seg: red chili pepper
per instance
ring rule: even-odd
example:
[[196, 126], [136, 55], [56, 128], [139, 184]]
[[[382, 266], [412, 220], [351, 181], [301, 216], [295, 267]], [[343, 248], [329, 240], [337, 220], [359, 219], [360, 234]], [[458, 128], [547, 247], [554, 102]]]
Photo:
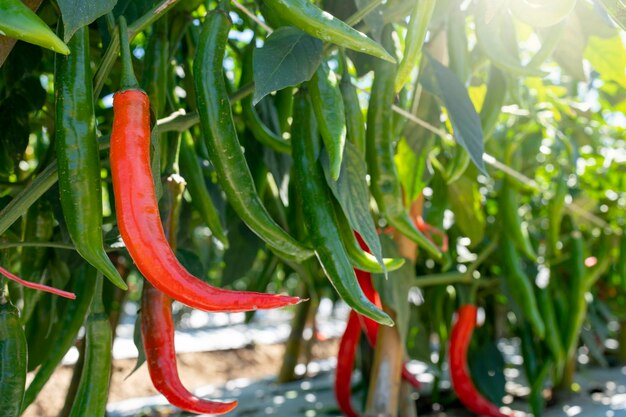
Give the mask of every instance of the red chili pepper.
[[351, 382], [352, 372], [358, 344], [361, 332], [358, 315], [355, 311], [351, 309], [345, 331], [340, 341], [335, 378], [335, 394], [338, 405], [343, 414], [348, 417], [359, 417], [359, 415], [353, 408], [351, 402]]
[[301, 299], [297, 297], [227, 290], [214, 287], [190, 274], [179, 262], [168, 244], [161, 222], [156, 197], [150, 163], [150, 108], [148, 95], [139, 89], [133, 73], [128, 42], [122, 39], [123, 75], [122, 90], [114, 94], [114, 118], [111, 136], [110, 160], [118, 224], [122, 238], [132, 258], [145, 278], [166, 295], [191, 307], [206, 311], [239, 312], [260, 309], [271, 309], [299, 303]]
[[174, 325], [171, 310], [171, 299], [148, 283], [145, 282], [142, 294], [141, 331], [145, 354], [150, 376], [154, 386], [173, 405], [187, 411], [200, 414], [223, 414], [229, 412], [237, 406], [237, 401], [224, 403], [205, 400], [200, 399], [187, 390], [183, 385], [178, 374], [176, 363], [176, 355], [174, 347]]
[[498, 407], [483, 396], [477, 389], [472, 381], [467, 362], [467, 355], [468, 349], [476, 323], [477, 306], [473, 305], [467, 304], [461, 306], [458, 311], [458, 318], [452, 329], [450, 340], [449, 356], [450, 372], [453, 388], [459, 399], [468, 409], [477, 414], [490, 417], [511, 417], [515, 414], [505, 414], [500, 411]]

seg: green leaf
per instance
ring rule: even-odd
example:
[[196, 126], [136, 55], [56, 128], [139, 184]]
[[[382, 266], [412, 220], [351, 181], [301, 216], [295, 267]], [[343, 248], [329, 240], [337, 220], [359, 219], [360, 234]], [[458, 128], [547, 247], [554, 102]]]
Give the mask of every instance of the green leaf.
[[485, 226], [485, 218], [481, 206], [481, 196], [478, 188], [478, 184], [467, 176], [463, 176], [456, 181], [448, 185], [448, 195], [450, 207], [455, 216], [455, 224], [471, 241], [473, 246], [481, 241], [483, 237]]
[[558, 46], [555, 50], [552, 55], [554, 59], [563, 69], [563, 70], [577, 81], [584, 81], [586, 77], [583, 65], [583, 54], [587, 41], [587, 37], [583, 32], [580, 20], [576, 14], [571, 14], [565, 22], [565, 28]]
[[255, 91], [253, 101], [255, 105], [265, 96], [274, 91], [290, 86], [295, 86], [305, 81], [310, 80], [322, 59], [323, 44], [320, 40], [292, 27], [281, 27], [275, 31], [267, 38], [263, 47], [255, 49], [253, 53], [253, 68], [255, 84]]
[[477, 113], [464, 85], [451, 70], [441, 64], [426, 53], [428, 60], [421, 79], [422, 86], [432, 94], [438, 97], [447, 109], [454, 132], [455, 141], [468, 151], [473, 162], [486, 175], [482, 157], [484, 150], [483, 140], [484, 141], [480, 118]]
[[405, 201], [412, 202], [416, 200], [426, 185], [430, 176], [426, 169], [427, 167], [428, 152], [421, 152], [416, 154], [408, 144], [406, 140], [402, 139], [398, 142], [397, 152], [394, 158], [398, 172], [399, 177], [405, 194]]
[[472, 379], [478, 390], [488, 399], [495, 404], [501, 404], [503, 396], [505, 395], [505, 384], [504, 369], [505, 363], [501, 353], [497, 347], [494, 341], [490, 340], [483, 344], [475, 348], [470, 350], [468, 356], [468, 362]]
[[584, 57], [590, 62], [592, 66], [600, 75], [603, 80], [617, 82], [621, 87], [626, 87], [626, 50], [620, 36], [616, 36], [607, 39], [594, 36], [589, 38], [584, 54]]
[[138, 355], [136, 363], [134, 367], [126, 377], [125, 380], [127, 379], [137, 371], [146, 360], [143, 342], [141, 334], [141, 311], [137, 315], [134, 328], [133, 336], [133, 340], [134, 344], [138, 351]]
[[176, 251], [176, 256], [180, 263], [193, 275], [197, 277], [203, 277], [205, 274], [205, 270], [200, 259], [197, 254], [191, 251], [179, 247]]
[[340, 176], [337, 181], [333, 180], [330, 173], [330, 163], [328, 155], [325, 149], [321, 156], [321, 161], [326, 179], [330, 189], [342, 208], [348, 219], [351, 227], [359, 233], [378, 262], [382, 265], [382, 250], [374, 222], [369, 212], [369, 191], [366, 179], [367, 171], [365, 163], [358, 150], [353, 144], [346, 141]]
[[98, 18], [113, 10], [118, 0], [101, 0], [95, 1], [73, 0], [58, 0], [58, 4], [62, 15], [64, 26], [64, 42], [68, 42], [74, 33], [80, 28], [93, 22]]
[[599, 0], [599, 2], [604, 8], [607, 13], [615, 22], [622, 30], [626, 30], [626, 5], [620, 0]]
[[236, 224], [228, 224], [228, 236], [230, 244], [228, 249], [224, 255], [224, 269], [222, 273], [221, 286], [230, 285], [247, 274], [252, 267], [260, 249], [263, 247], [263, 243], [242, 221], [237, 218]]
[[311, 102], [312, 102], [320, 133], [327, 151], [331, 160], [331, 173], [334, 180], [338, 178], [340, 172], [346, 138], [346, 121], [344, 107], [341, 90], [340, 91], [335, 73], [331, 70], [326, 62], [322, 62], [308, 85], [310, 90]]

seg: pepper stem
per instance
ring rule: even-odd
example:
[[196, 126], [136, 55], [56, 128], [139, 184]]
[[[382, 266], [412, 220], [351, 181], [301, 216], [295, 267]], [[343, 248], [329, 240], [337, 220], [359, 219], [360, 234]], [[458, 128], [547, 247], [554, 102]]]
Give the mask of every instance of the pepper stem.
[[132, 58], [130, 50], [130, 46], [128, 36], [128, 32], [126, 20], [123, 16], [120, 16], [118, 25], [119, 29], [120, 43], [121, 52], [122, 70], [121, 78], [120, 82], [121, 90], [134, 89], [140, 88], [134, 73], [132, 65]]

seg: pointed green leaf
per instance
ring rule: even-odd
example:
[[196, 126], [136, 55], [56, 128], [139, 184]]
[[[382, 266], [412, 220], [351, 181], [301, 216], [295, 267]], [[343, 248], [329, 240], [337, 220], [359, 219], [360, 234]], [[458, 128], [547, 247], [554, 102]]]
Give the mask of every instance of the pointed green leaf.
[[310, 80], [322, 59], [323, 42], [293, 27], [281, 27], [275, 31], [267, 38], [263, 47], [255, 49], [253, 53], [253, 68], [255, 84], [255, 91], [253, 101], [255, 105], [265, 96], [274, 91], [290, 86], [296, 86], [305, 81]]
[[468, 151], [473, 162], [486, 175], [482, 156], [484, 151], [483, 142], [484, 141], [480, 118], [477, 113], [464, 85], [450, 69], [444, 66], [427, 54], [428, 61], [421, 78], [421, 83], [426, 90], [439, 98], [447, 109], [454, 132], [455, 141]]

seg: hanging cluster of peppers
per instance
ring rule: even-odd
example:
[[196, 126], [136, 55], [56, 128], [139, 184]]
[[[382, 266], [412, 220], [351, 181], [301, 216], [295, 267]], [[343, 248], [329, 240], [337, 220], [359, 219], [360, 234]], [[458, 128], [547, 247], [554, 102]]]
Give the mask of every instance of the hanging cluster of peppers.
[[[136, 270], [141, 289], [138, 334], [153, 385], [172, 405], [196, 414], [224, 414], [236, 408], [238, 403], [201, 399], [185, 388], [177, 370], [172, 302], [208, 312], [248, 312], [286, 307], [298, 309], [326, 295], [341, 299], [351, 308], [338, 350], [335, 391], [338, 408], [348, 417], [360, 416], [352, 400], [352, 377], [358, 355], [378, 354], [388, 325], [397, 327], [397, 375], [384, 376], [419, 391], [421, 384], [404, 360], [416, 352], [435, 335], [438, 347], [433, 402], [441, 400], [439, 386], [447, 360], [454, 399], [476, 415], [509, 417], [499, 395], [490, 395], [472, 367], [473, 345], [494, 346], [497, 337], [519, 336], [524, 370], [530, 386], [529, 407], [539, 417], [545, 405], [544, 387], [571, 389], [580, 341], [593, 346], [584, 322], [601, 307], [588, 296], [598, 282], [603, 293], [626, 288], [626, 237], [614, 232], [621, 219], [600, 218], [572, 205], [575, 152], [562, 136], [554, 141], [555, 165], [543, 173], [554, 182], [543, 188], [519, 173], [532, 163], [525, 160], [531, 128], [518, 135], [497, 126], [502, 107], [519, 94], [518, 77], [544, 77], [541, 64], [552, 56], [570, 18], [590, 11], [573, 0], [556, 0], [548, 6], [529, 6], [526, 0], [496, 7], [488, 0], [348, 1], [271, 0], [236, 2], [213, 0], [207, 2], [164, 0], [139, 18], [121, 5], [77, 26], [65, 16], [66, 1], [50, 2], [48, 15], [61, 11], [56, 35], [38, 15], [19, 0], [0, 0], [0, 33], [50, 50], [51, 71], [34, 82], [47, 86], [54, 105], [39, 109], [48, 116], [38, 135], [31, 134], [21, 162], [37, 160], [39, 167], [22, 176], [5, 149], [0, 149], [0, 181], [10, 189], [0, 194], [0, 235], [15, 244], [0, 254], [0, 264], [19, 267], [20, 277], [0, 265], [0, 306], [0, 409], [5, 417], [17, 417], [33, 404], [68, 350], [76, 344], [81, 354], [61, 417], [104, 416], [108, 397], [114, 332], [126, 292], [139, 288], [128, 273]], [[536, 28], [541, 47], [526, 64], [520, 63], [513, 18]], [[233, 279], [224, 272], [239, 262], [252, 265], [259, 255], [264, 265], [257, 281], [227, 290]], [[178, 251], [181, 242], [194, 247], [191, 225], [209, 235], [202, 262], [188, 259]], [[296, 295], [272, 294], [271, 279], [289, 272], [301, 279]], [[94, 44], [105, 45], [95, 77], [92, 72]], [[498, 307], [511, 312], [510, 333], [501, 332], [504, 315], [494, 313]], [[489, 313], [486, 329], [475, 329], [480, 308]], [[583, 214], [603, 227], [599, 234], [582, 225]], [[14, 71], [0, 79], [0, 99], [4, 98]], [[467, 41], [467, 16], [472, 16], [476, 42]], [[619, 7], [608, 4], [607, 13], [619, 21]], [[145, 35], [134, 52], [130, 44], [139, 32]], [[297, 339], [305, 326], [297, 322], [292, 331]], [[488, 179], [485, 161], [498, 169]], [[6, 58], [0, 36], [0, 67]], [[559, 129], [541, 125], [541, 134]], [[293, 319], [306, 319], [313, 307]], [[420, 287], [421, 301], [410, 295]], [[112, 114], [104, 103], [112, 97]], [[418, 314], [419, 327], [409, 324]], [[541, 203], [531, 200], [541, 191]]]

